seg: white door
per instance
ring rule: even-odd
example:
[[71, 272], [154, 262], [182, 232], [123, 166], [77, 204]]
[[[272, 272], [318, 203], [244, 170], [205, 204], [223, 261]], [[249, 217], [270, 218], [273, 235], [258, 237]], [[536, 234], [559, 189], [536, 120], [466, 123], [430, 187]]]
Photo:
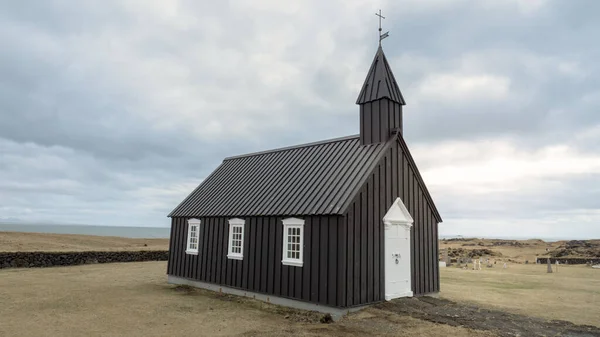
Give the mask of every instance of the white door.
[[395, 298], [411, 296], [413, 295], [411, 288], [411, 268], [410, 263], [411, 259], [410, 240], [410, 231], [412, 227], [413, 219], [399, 197], [387, 212], [383, 220], [385, 227], [385, 299], [390, 300]]

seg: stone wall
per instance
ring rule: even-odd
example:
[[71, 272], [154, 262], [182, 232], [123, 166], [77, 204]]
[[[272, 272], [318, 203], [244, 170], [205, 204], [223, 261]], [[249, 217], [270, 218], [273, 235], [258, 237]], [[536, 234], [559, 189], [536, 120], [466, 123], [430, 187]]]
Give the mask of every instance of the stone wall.
[[0, 252], [0, 269], [7, 268], [50, 267], [101, 263], [122, 262], [161, 261], [168, 261], [168, 251], [85, 251], [83, 252]]
[[[559, 263], [560, 264], [599, 264], [600, 262], [600, 258], [550, 258], [551, 264], [555, 264], [558, 259]], [[536, 259], [536, 263], [547, 264], [547, 259], [549, 259], [544, 257], [544, 258], [539, 257]]]

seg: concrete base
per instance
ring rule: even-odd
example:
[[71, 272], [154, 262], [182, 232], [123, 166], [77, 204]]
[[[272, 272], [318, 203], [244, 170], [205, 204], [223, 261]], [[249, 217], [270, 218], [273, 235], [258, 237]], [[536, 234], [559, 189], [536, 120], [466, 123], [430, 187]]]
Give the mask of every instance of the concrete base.
[[338, 308], [320, 305], [318, 304], [291, 299], [247, 291], [240, 289], [194, 280], [168, 275], [168, 283], [173, 284], [190, 286], [239, 296], [247, 297], [278, 305], [299, 309], [310, 311], [315, 311], [323, 313], [329, 313], [335, 321], [339, 319], [346, 314], [352, 312], [358, 311], [368, 306], [353, 307], [351, 308]]
[[422, 296], [437, 298], [440, 298], [440, 293], [438, 292], [434, 292], [436, 293], [429, 293], [425, 295]]
[[386, 301], [389, 301], [397, 298], [408, 297], [413, 297], [413, 292], [411, 291], [407, 291], [407, 292], [396, 294], [386, 294], [385, 297]]

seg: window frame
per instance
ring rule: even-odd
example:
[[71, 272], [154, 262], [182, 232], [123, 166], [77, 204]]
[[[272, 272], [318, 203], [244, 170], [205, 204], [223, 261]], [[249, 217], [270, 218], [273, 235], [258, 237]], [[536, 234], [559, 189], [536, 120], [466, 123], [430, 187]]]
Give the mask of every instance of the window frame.
[[[232, 218], [234, 219], [229, 219], [229, 228], [228, 249], [228, 253], [227, 255], [228, 259], [232, 259], [243, 260], [244, 245], [245, 227], [245, 220], [237, 218]], [[233, 229], [236, 227], [241, 227], [241, 236], [240, 253], [233, 253]]]
[[[198, 255], [199, 247], [199, 235], [201, 220], [197, 219], [188, 219], [187, 224], [188, 222], [188, 227], [186, 243], [186, 254], [193, 255]], [[195, 227], [196, 237], [196, 248], [191, 248], [192, 243], [191, 241], [192, 237], [191, 236], [193, 227], [194, 229]]]
[[[283, 231], [282, 264], [291, 266], [302, 267], [303, 265], [303, 259], [304, 237], [304, 226], [305, 220], [296, 218], [287, 218], [282, 220], [283, 226]], [[287, 249], [289, 242], [288, 230], [293, 228], [299, 229], [300, 232], [299, 237], [299, 258], [287, 258], [288, 249]]]

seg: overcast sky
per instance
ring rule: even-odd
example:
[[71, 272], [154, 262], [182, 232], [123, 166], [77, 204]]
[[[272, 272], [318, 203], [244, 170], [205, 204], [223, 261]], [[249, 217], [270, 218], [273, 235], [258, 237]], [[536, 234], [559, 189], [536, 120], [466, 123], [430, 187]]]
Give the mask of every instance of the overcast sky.
[[377, 48], [377, 9], [383, 8], [385, 31], [390, 31], [383, 48], [407, 103], [404, 122], [405, 138], [444, 220], [439, 233], [471, 236], [600, 237], [600, 29], [599, 1], [490, 0], [316, 1], [247, 0], [249, 1], [2, 1], [0, 9], [0, 218], [32, 222], [78, 223], [100, 225], [169, 226], [167, 214], [227, 156], [359, 133], [358, 107], [354, 103]]

